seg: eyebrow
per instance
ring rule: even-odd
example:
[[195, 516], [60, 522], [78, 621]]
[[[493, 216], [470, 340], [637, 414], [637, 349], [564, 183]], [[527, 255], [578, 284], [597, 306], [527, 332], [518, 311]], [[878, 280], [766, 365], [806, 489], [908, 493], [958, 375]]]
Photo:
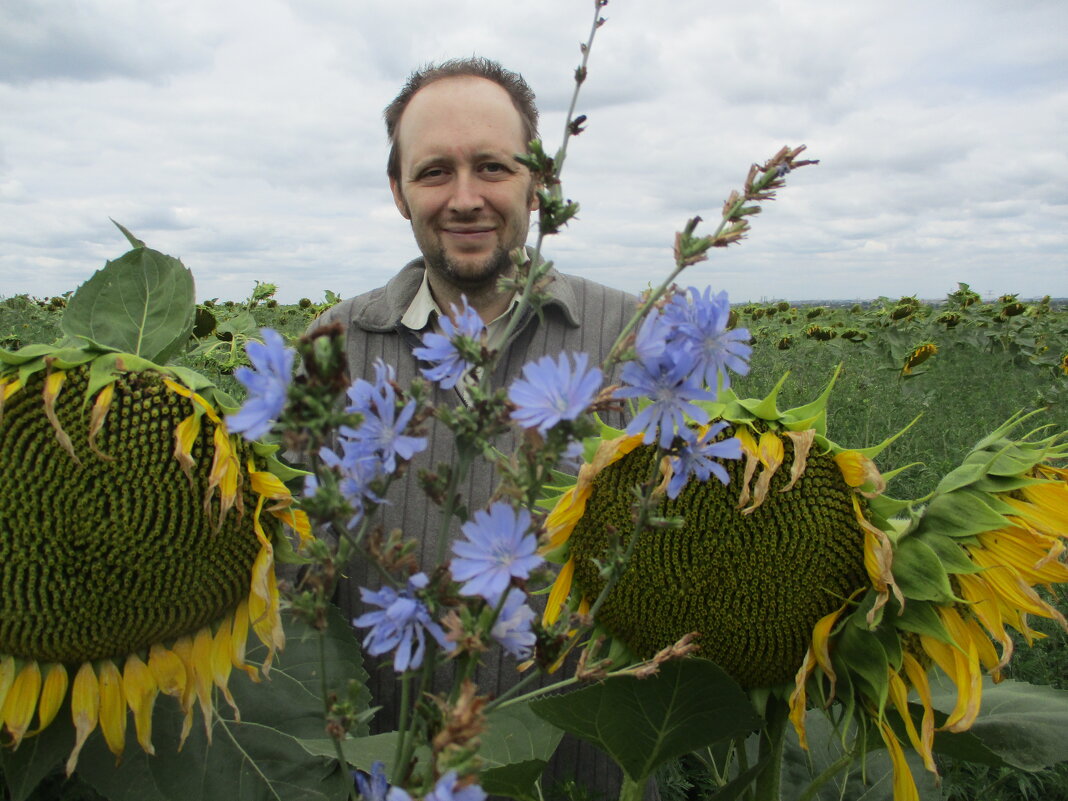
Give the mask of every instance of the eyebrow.
[[[520, 162], [515, 158], [516, 154], [501, 150], [484, 150], [473, 153], [472, 161], [479, 162], [489, 160], [507, 162], [521, 166]], [[450, 165], [456, 163], [456, 158], [450, 155], [440, 154], [439, 155], [429, 156], [413, 164], [411, 173], [413, 177], [427, 167], [439, 165]]]

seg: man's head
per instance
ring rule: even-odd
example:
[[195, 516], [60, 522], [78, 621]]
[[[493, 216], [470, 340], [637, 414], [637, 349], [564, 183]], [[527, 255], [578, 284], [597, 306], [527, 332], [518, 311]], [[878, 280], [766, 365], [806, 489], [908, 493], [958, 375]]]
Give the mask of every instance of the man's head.
[[524, 153], [528, 142], [538, 137], [539, 113], [535, 104], [535, 95], [521, 75], [506, 69], [496, 62], [485, 58], [472, 57], [467, 59], [452, 59], [437, 65], [429, 64], [411, 74], [402, 90], [383, 112], [391, 147], [387, 164], [387, 174], [392, 182], [400, 178], [397, 131], [400, 119], [412, 98], [419, 90], [436, 81], [447, 78], [468, 77], [482, 78], [497, 84], [506, 91], [521, 121], [523, 128]]
[[530, 172], [513, 157], [527, 150], [527, 142], [536, 135], [537, 114], [530, 89], [519, 76], [483, 59], [450, 62], [415, 73], [399, 96], [386, 110], [387, 129], [393, 142], [388, 173], [397, 208], [412, 224], [413, 232], [427, 265], [435, 295], [445, 282], [448, 287], [471, 295], [494, 290], [497, 277], [511, 270], [509, 252], [525, 243], [531, 211], [537, 204]]

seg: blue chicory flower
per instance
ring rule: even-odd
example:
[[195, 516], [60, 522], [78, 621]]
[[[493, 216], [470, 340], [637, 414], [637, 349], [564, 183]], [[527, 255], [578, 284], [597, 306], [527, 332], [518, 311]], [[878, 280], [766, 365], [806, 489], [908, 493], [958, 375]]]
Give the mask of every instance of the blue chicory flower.
[[696, 357], [686, 349], [666, 349], [660, 357], [644, 361], [632, 361], [625, 364], [621, 373], [622, 386], [613, 393], [615, 398], [647, 398], [650, 402], [633, 419], [626, 430], [628, 434], [644, 433], [643, 442], [649, 445], [659, 435], [659, 447], [668, 449], [677, 431], [685, 429], [687, 417], [701, 424], [709, 421], [708, 412], [692, 403], [697, 400], [714, 400], [716, 395], [702, 386], [701, 377], [695, 373]]
[[262, 328], [261, 332], [264, 342], [249, 341], [245, 349], [254, 369], [240, 366], [234, 373], [235, 377], [248, 391], [249, 395], [238, 412], [227, 417], [227, 426], [231, 432], [240, 433], [248, 440], [256, 440], [267, 434], [283, 410], [291, 377], [295, 351], [285, 347], [282, 336], [270, 328]]
[[542, 557], [537, 554], [537, 538], [531, 531], [531, 515], [527, 509], [514, 510], [508, 503], [499, 502], [493, 504], [488, 511], [479, 510], [460, 529], [467, 538], [453, 543], [452, 551], [458, 558], [453, 559], [450, 568], [453, 577], [458, 581], [466, 582], [460, 589], [461, 594], [482, 597], [494, 605], [508, 587], [512, 578], [528, 578], [531, 571], [543, 563]]
[[549, 355], [523, 366], [523, 378], [516, 379], [510, 386], [508, 394], [510, 400], [517, 407], [510, 416], [523, 428], [535, 428], [543, 435], [562, 420], [573, 421], [594, 402], [603, 380], [603, 372], [597, 367], [587, 369], [589, 357], [584, 353], [575, 354], [573, 371], [566, 353], [561, 353], [556, 362]]
[[357, 428], [342, 425], [339, 430], [340, 438], [355, 443], [357, 453], [380, 460], [383, 474], [392, 474], [396, 469], [397, 456], [407, 461], [427, 446], [426, 438], [408, 436], [404, 434], [416, 411], [416, 403], [414, 399], [408, 401], [398, 415], [396, 392], [392, 383], [395, 378], [395, 368], [377, 359], [375, 363], [376, 381], [372, 383], [360, 378], [347, 391], [351, 402], [346, 411], [360, 413], [364, 419]]
[[731, 386], [728, 369], [745, 376], [749, 371], [748, 361], [753, 349], [748, 345], [749, 333], [747, 329], [727, 329], [731, 310], [727, 293], [723, 290], [712, 297], [710, 286], [702, 293], [695, 287], [689, 287], [689, 294], [676, 294], [664, 308], [663, 317], [671, 332], [671, 343], [689, 349], [696, 357], [695, 369], [702, 374], [708, 386], [715, 389], [721, 376], [723, 389]]
[[485, 327], [479, 313], [468, 305], [466, 297], [461, 296], [461, 307], [451, 306], [455, 322], [447, 316], [443, 315], [438, 320], [443, 334], [432, 332], [424, 334], [422, 338], [423, 346], [412, 349], [417, 359], [430, 363], [430, 368], [421, 368], [421, 372], [429, 380], [439, 384], [444, 389], [452, 389], [472, 366], [471, 362], [464, 359], [457, 348], [456, 342], [461, 337], [478, 342], [482, 337]]
[[713, 459], [741, 459], [741, 444], [735, 436], [718, 442], [713, 440], [728, 424], [724, 422], [719, 422], [709, 427], [703, 436], [686, 440], [679, 450], [678, 456], [670, 456], [672, 476], [667, 489], [667, 494], [670, 499], [676, 498], [692, 476], [701, 481], [707, 481], [713, 475], [725, 485], [729, 483], [729, 476], [725, 468]]
[[419, 573], [409, 578], [407, 587], [400, 592], [388, 586], [376, 591], [360, 587], [361, 597], [365, 604], [379, 607], [380, 611], [368, 612], [354, 619], [353, 626], [361, 628], [371, 628], [363, 641], [364, 648], [373, 656], [378, 656], [395, 650], [394, 669], [399, 673], [418, 668], [423, 662], [427, 633], [447, 652], [455, 650], [455, 643], [447, 641], [443, 629], [433, 620], [425, 603], [417, 597], [417, 591], [427, 586], [429, 580], [425, 574]]
[[536, 642], [536, 636], [530, 626], [536, 614], [531, 607], [525, 603], [526, 597], [524, 592], [518, 588], [509, 589], [502, 608], [490, 632], [492, 637], [511, 655], [517, 659], [525, 659], [529, 657]]
[[485, 801], [487, 794], [478, 784], [471, 784], [458, 789], [457, 772], [453, 770], [443, 775], [438, 781], [432, 791], [425, 796], [424, 801]]
[[383, 761], [378, 760], [373, 763], [369, 777], [358, 771], [354, 773], [357, 789], [363, 801], [411, 801], [409, 794], [401, 788], [389, 786]]
[[[354, 528], [364, 516], [366, 502], [383, 503], [387, 502], [372, 491], [371, 483], [382, 476], [382, 464], [378, 458], [368, 453], [360, 443], [341, 439], [342, 456], [324, 445], [320, 450], [318, 455], [325, 465], [338, 471], [340, 477], [338, 488], [342, 495], [349, 503], [353, 510], [353, 515], [347, 523], [349, 528]], [[310, 477], [305, 479], [305, 496], [314, 495], [318, 488], [318, 480], [309, 481]]]

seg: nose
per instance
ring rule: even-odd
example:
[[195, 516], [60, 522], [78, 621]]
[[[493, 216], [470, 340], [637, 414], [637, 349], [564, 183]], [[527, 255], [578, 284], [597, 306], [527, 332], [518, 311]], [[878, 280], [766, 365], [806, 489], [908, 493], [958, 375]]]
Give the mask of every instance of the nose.
[[477, 177], [470, 171], [463, 170], [456, 173], [453, 183], [453, 192], [449, 200], [449, 210], [455, 213], [463, 214], [479, 211], [485, 205]]

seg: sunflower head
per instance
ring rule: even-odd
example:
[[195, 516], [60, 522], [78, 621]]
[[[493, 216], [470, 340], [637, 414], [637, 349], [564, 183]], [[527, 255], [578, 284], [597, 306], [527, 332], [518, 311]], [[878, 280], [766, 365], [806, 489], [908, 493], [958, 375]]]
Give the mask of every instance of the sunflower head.
[[[730, 425], [720, 436], [739, 438], [744, 459], [723, 462], [730, 484], [690, 482], [674, 501], [663, 498], [657, 515], [677, 519], [677, 525], [633, 531], [632, 490], [651, 470], [670, 471], [670, 463], [629, 437], [605, 438], [581, 470], [576, 485], [560, 496], [550, 516], [551, 557], [564, 564], [549, 600], [547, 620], [552, 623], [563, 605], [593, 602], [606, 586], [599, 568], [613, 549], [637, 536], [635, 554], [598, 608], [596, 624], [636, 658], [648, 658], [686, 633], [697, 632], [701, 655], [716, 661], [743, 686], [787, 693], [793, 722], [805, 745], [804, 719], [809, 700], [840, 701], [863, 732], [878, 732], [893, 758], [895, 801], [915, 798], [915, 784], [904, 757], [903, 741], [911, 745], [932, 772], [935, 719], [927, 671], [936, 665], [956, 683], [957, 703], [940, 728], [955, 732], [967, 730], [979, 715], [983, 672], [998, 678], [1013, 651], [1012, 629], [1029, 641], [1038, 635], [1026, 623], [1030, 614], [1067, 622], [1035, 588], [1068, 582], [1064, 553], [1068, 527], [1068, 469], [1058, 465], [1068, 452], [1064, 439], [1040, 434], [1013, 436], [1025, 418], [1014, 419], [984, 439], [923, 503], [896, 501], [884, 495], [887, 480], [871, 460], [896, 437], [866, 450], [846, 450], [826, 438], [826, 393], [812, 404], [781, 413], [775, 405], [776, 388], [766, 399], [729, 399], [709, 410]], [[908, 713], [909, 693], [916, 693], [924, 710], [919, 726]], [[903, 726], [896, 730], [887, 720], [889, 709], [899, 710]]]
[[134, 317], [147, 321], [139, 339], [112, 317], [97, 313], [122, 294], [127, 309], [134, 305], [128, 271], [137, 267], [142, 277], [156, 264], [158, 284], [181, 284], [183, 266], [141, 246], [98, 273], [70, 299], [63, 330], [81, 333], [58, 346], [0, 353], [0, 721], [15, 744], [51, 723], [68, 694], [76, 733], [68, 771], [72, 770], [85, 739], [99, 725], [112, 751], [122, 754], [128, 707], [142, 747], [151, 753], [151, 711], [158, 692], [175, 696], [186, 712], [185, 736], [197, 701], [210, 725], [212, 687], [218, 687], [229, 701], [228, 679], [233, 666], [257, 675], [243, 659], [249, 628], [269, 647], [263, 673], [283, 641], [274, 571], [274, 538], [283, 522], [307, 535], [307, 522], [280, 479], [286, 473], [267, 447], [251, 444], [229, 433], [222, 415], [227, 399], [195, 372], [163, 366], [149, 359], [173, 350], [172, 342], [159, 340], [151, 353], [119, 352], [118, 345], [153, 340], [149, 329], [161, 312], [150, 296]]

